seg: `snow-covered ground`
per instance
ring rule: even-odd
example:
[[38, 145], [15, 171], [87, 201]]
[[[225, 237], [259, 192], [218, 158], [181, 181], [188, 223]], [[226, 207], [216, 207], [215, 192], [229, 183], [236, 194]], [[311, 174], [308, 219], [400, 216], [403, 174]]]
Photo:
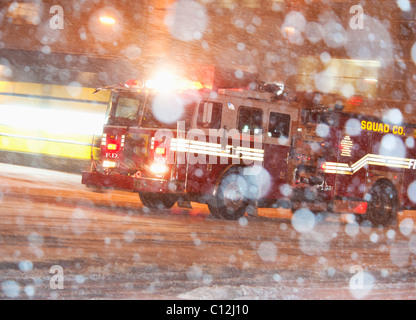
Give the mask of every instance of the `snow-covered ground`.
[[291, 212], [261, 209], [259, 218], [245, 216], [238, 221], [225, 221], [212, 218], [205, 205], [193, 204], [193, 209], [174, 208], [162, 211], [150, 211], [142, 206], [137, 194], [117, 191], [97, 192], [82, 185], [80, 175], [0, 164], [0, 299], [257, 299], [416, 299], [416, 238], [413, 212], [406, 212], [401, 215], [397, 225], [380, 229], [357, 225], [348, 217], [331, 216], [323, 220], [307, 215], [292, 217]]

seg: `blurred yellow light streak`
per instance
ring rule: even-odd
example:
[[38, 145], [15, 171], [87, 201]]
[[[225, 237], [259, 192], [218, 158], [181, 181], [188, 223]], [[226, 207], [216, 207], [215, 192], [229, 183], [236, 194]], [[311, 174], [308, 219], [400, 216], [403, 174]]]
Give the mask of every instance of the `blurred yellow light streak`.
[[0, 150], [14, 151], [35, 154], [42, 154], [67, 158], [90, 159], [92, 136], [101, 135], [105, 114], [106, 106], [109, 96], [108, 92], [100, 92], [93, 95], [94, 89], [77, 86], [69, 86], [47, 85], [35, 83], [12, 82], [0, 81]]

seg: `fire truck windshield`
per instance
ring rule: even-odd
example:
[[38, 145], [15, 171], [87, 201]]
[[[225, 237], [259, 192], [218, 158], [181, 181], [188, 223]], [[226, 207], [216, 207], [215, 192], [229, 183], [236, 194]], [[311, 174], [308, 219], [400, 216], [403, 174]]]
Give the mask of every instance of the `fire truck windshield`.
[[[144, 93], [120, 92], [113, 92], [112, 95], [107, 112], [107, 125], [126, 126], [139, 126], [145, 128], [157, 128], [176, 129], [177, 125], [176, 121], [172, 123], [163, 123], [158, 119], [156, 118], [152, 109], [153, 103], [155, 99], [155, 95]], [[188, 127], [190, 123], [194, 109], [196, 104], [193, 99], [187, 99], [187, 103], [184, 107], [184, 111], [178, 121], [185, 121], [185, 126]]]
[[130, 126], [138, 126], [140, 116], [143, 111], [145, 103], [146, 97], [145, 95], [142, 95], [130, 93], [118, 93], [114, 92], [111, 99], [109, 104], [107, 120], [107, 124], [111, 125]]

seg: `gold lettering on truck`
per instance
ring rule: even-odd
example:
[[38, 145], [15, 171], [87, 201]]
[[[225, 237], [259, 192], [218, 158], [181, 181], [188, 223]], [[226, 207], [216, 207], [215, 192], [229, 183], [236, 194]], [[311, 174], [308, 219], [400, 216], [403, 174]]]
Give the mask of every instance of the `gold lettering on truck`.
[[403, 126], [391, 126], [387, 124], [377, 122], [369, 121], [361, 121], [361, 129], [374, 132], [387, 134], [388, 133], [392, 133], [395, 135], [400, 135], [404, 136], [406, 135], [405, 130]]

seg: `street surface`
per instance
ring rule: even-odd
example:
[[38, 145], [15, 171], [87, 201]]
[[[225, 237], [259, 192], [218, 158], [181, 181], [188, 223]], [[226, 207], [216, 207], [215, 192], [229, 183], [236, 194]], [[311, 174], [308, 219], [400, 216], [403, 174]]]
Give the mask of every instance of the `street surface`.
[[211, 217], [206, 206], [193, 203], [193, 209], [173, 208], [169, 210], [151, 211], [143, 207], [137, 194], [117, 191], [99, 192], [81, 185], [81, 175], [9, 165], [0, 164], [0, 299], [251, 299], [416, 299], [416, 215], [412, 212], [401, 213], [397, 225], [384, 228], [360, 227], [346, 214], [341, 216], [311, 217], [307, 212], [293, 215], [288, 210], [260, 209], [258, 218], [246, 216], [238, 221], [217, 220]]

